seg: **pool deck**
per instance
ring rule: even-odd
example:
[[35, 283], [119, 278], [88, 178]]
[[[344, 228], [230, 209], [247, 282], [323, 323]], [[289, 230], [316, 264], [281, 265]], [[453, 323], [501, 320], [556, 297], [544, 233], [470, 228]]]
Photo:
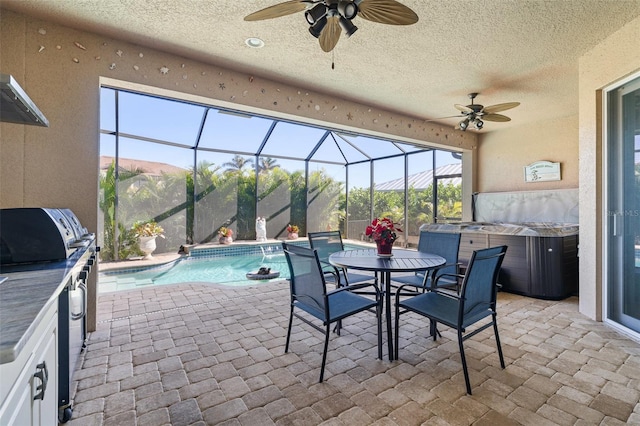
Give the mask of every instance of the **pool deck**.
[[167, 285], [99, 296], [97, 330], [91, 333], [74, 378], [74, 414], [68, 426], [100, 425], [104, 426], [211, 425], [239, 426], [294, 425], [350, 426], [355, 425], [397, 426], [402, 425], [608, 425], [640, 424], [640, 345], [604, 324], [579, 314], [577, 297], [559, 301], [543, 301], [505, 293], [498, 294], [498, 323], [507, 369], [500, 369], [493, 332], [486, 330], [465, 342], [474, 395], [466, 395], [455, 331], [441, 326], [442, 339], [431, 340], [425, 320], [407, 313], [401, 323], [399, 361], [377, 360], [375, 317], [366, 311], [344, 321], [341, 336], [331, 333], [324, 383], [317, 384], [324, 336], [299, 320], [294, 321], [290, 353], [284, 353], [289, 311], [289, 289], [285, 281], [259, 286], [232, 289], [198, 284]]

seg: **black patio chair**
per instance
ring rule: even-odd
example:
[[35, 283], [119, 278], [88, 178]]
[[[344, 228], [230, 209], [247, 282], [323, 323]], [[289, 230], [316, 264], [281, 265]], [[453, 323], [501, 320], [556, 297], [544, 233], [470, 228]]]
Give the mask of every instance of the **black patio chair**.
[[[290, 313], [285, 350], [285, 354], [289, 349], [291, 331], [294, 316], [321, 332], [325, 335], [322, 363], [319, 382], [323, 382], [330, 332], [330, 324], [338, 322], [357, 313], [373, 309], [376, 316], [378, 340], [378, 358], [382, 359], [381, 299], [379, 291], [373, 283], [367, 284], [357, 284], [343, 287], [327, 292], [325, 278], [316, 250], [283, 243], [283, 247], [290, 272], [290, 284], [291, 296]], [[351, 290], [360, 289], [372, 286], [376, 296], [375, 300], [352, 293]], [[303, 311], [322, 322], [324, 329], [315, 323], [306, 315], [302, 315], [296, 312], [296, 308]]]
[[409, 294], [419, 291], [423, 292], [429, 289], [432, 289], [435, 278], [446, 275], [439, 280], [439, 286], [454, 289], [458, 292], [460, 280], [449, 275], [459, 275], [459, 269], [460, 265], [458, 258], [461, 235], [460, 233], [445, 233], [439, 232], [421, 231], [419, 236], [418, 251], [435, 254], [445, 258], [446, 262], [445, 264], [426, 273], [421, 271], [411, 275], [394, 275], [391, 280], [405, 286], [412, 286], [407, 288], [410, 292]]
[[[395, 356], [398, 360], [399, 328], [399, 316], [410, 311], [429, 318], [430, 322], [441, 323], [456, 329], [461, 357], [467, 393], [471, 395], [471, 388], [464, 350], [463, 341], [493, 325], [501, 368], [505, 369], [505, 365], [497, 327], [496, 303], [498, 286], [497, 281], [502, 262], [508, 246], [498, 246], [490, 248], [474, 251], [469, 262], [466, 273], [463, 278], [460, 294], [456, 295], [449, 292], [445, 292], [437, 287], [437, 281], [444, 276], [437, 277], [435, 289], [406, 299], [400, 299], [401, 293], [404, 286], [399, 287], [396, 294], [395, 327]], [[467, 328], [488, 317], [491, 317], [491, 321], [480, 326], [471, 331], [467, 332]], [[436, 340], [436, 333], [433, 333], [433, 339]]]
[[344, 246], [340, 231], [322, 231], [320, 232], [310, 232], [307, 235], [311, 248], [317, 250], [319, 259], [321, 263], [323, 271], [326, 275], [331, 275], [335, 281], [337, 287], [358, 283], [373, 281], [377, 284], [377, 277], [372, 275], [350, 272], [343, 268], [339, 268], [335, 267], [329, 263], [329, 256], [336, 252], [344, 250]]

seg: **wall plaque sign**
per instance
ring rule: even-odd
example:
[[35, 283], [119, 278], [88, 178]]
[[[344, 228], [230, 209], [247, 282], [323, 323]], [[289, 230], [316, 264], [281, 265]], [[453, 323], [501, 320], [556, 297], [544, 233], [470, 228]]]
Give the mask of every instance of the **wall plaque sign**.
[[555, 181], [561, 180], [560, 163], [545, 161], [539, 161], [530, 164], [524, 167], [525, 182], [532, 182]]

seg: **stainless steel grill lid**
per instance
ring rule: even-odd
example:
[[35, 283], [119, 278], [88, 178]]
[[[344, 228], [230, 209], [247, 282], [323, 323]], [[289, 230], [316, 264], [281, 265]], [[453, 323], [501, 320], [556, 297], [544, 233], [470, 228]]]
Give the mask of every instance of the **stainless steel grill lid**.
[[39, 208], [15, 208], [13, 209], [0, 209], [0, 264], [34, 263], [67, 259], [75, 250], [76, 236], [72, 226], [64, 213], [57, 209]]

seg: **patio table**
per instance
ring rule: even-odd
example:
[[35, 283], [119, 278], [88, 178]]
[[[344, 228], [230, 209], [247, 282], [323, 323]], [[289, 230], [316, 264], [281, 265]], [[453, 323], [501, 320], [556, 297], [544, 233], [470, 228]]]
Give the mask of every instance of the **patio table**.
[[361, 249], [340, 251], [330, 255], [329, 262], [336, 267], [376, 272], [380, 272], [380, 287], [384, 293], [384, 301], [387, 327], [387, 335], [389, 360], [394, 360], [392, 328], [391, 321], [392, 317], [391, 308], [391, 272], [409, 272], [426, 271], [443, 265], [447, 262], [443, 257], [433, 254], [414, 250], [393, 248], [392, 257], [381, 257], [377, 255], [376, 249]]

